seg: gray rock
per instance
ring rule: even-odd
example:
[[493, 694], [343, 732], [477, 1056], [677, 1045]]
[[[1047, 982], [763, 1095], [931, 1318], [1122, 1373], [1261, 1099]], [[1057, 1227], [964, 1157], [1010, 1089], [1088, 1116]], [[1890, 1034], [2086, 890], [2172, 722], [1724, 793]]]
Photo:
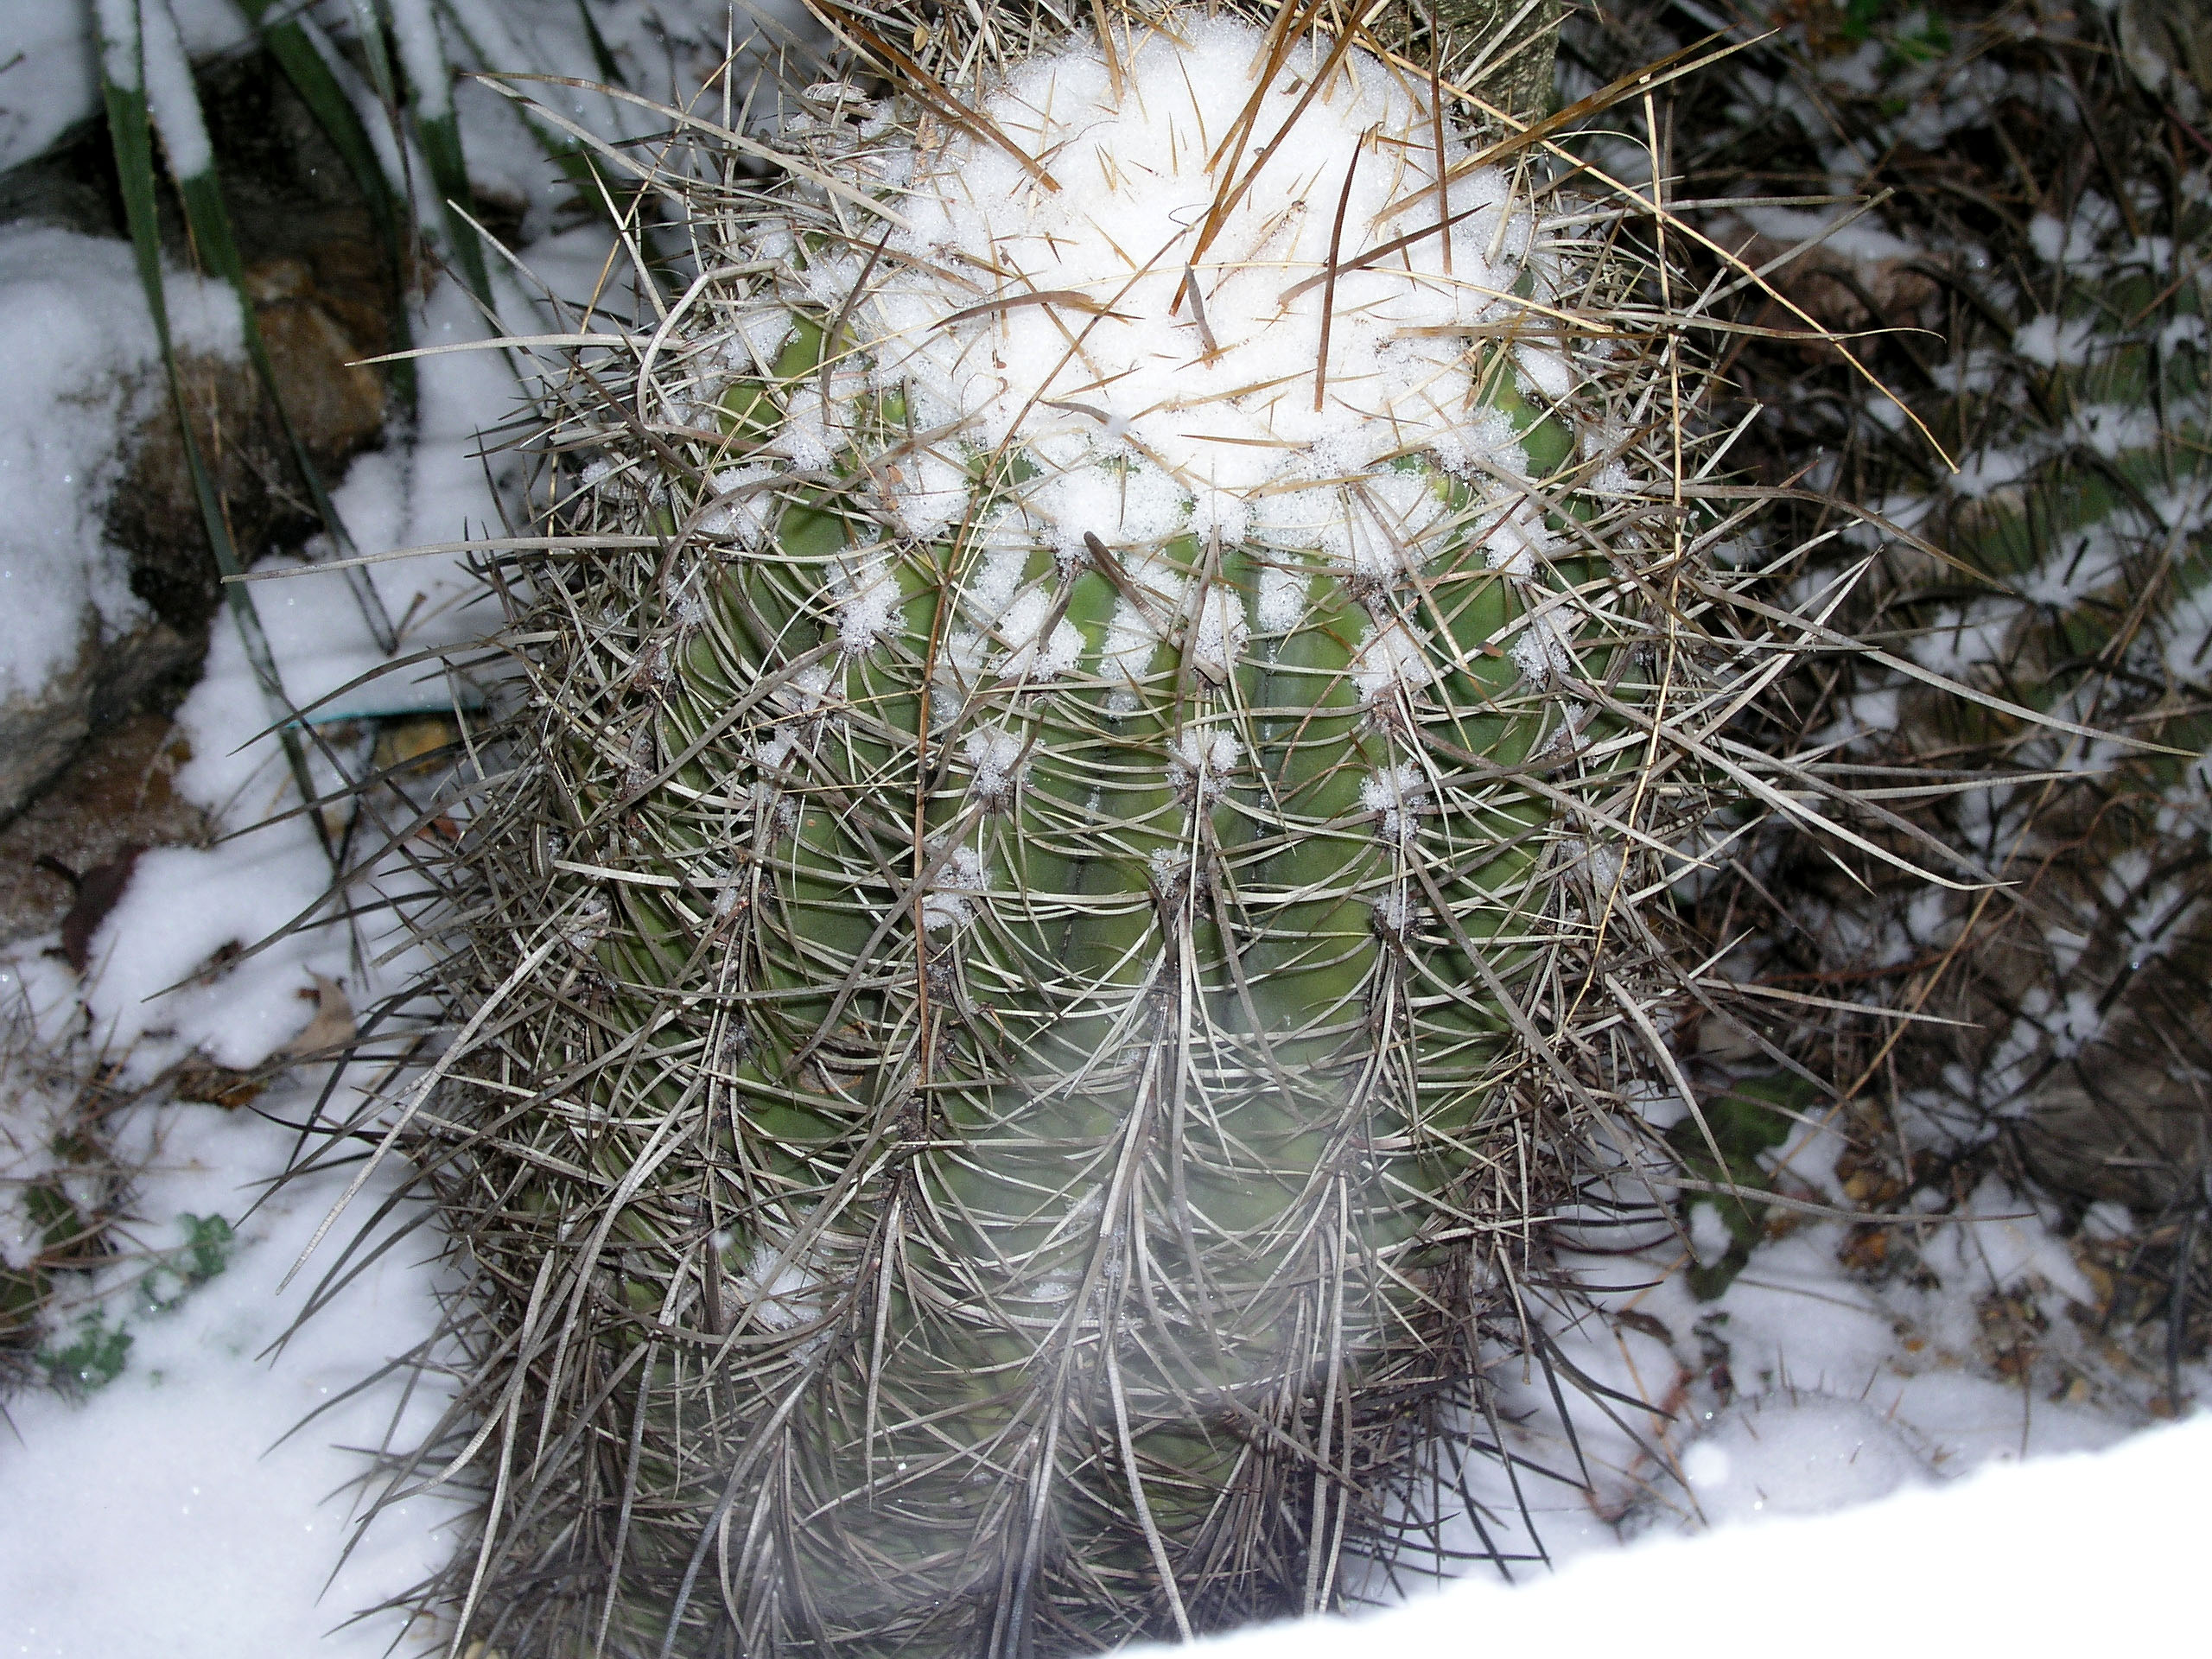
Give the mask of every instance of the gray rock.
[[88, 617], [80, 649], [72, 664], [35, 692], [0, 701], [0, 824], [12, 818], [66, 768], [93, 732], [114, 724], [195, 671], [206, 648], [206, 632], [185, 633], [156, 619], [149, 620], [116, 638], [104, 639], [95, 620]]

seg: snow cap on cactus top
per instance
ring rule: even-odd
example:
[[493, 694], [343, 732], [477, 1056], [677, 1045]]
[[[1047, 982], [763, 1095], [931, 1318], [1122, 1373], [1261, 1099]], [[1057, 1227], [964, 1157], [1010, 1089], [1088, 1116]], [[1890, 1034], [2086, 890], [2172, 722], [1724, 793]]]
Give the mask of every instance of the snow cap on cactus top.
[[[1315, 35], [1295, 47], [1240, 129], [1267, 48], [1261, 32], [1228, 19], [1178, 18], [1179, 30], [1121, 41], [1118, 78], [1095, 41], [1081, 36], [1019, 66], [982, 110], [995, 134], [933, 124], [874, 162], [908, 226], [887, 241], [850, 322], [880, 385], [906, 391], [917, 429], [957, 429], [958, 443], [992, 451], [1011, 442], [1045, 468], [1031, 503], [1063, 551], [1078, 550], [1086, 532], [1122, 548], [1186, 532], [1323, 552], [1337, 563], [1371, 571], [1386, 541], [1417, 562], [1431, 519], [1387, 468], [1395, 457], [1426, 452], [1455, 470], [1508, 483], [1526, 464], [1499, 416], [1477, 398], [1487, 353], [1471, 350], [1470, 330], [1544, 325], [1510, 291], [1530, 269], [1531, 222], [1495, 168], [1465, 168], [1469, 146], [1433, 118], [1427, 86], [1362, 51], [1350, 51], [1315, 89], [1332, 43]], [[946, 523], [948, 480], [940, 473], [899, 517]], [[857, 275], [861, 256], [834, 253], [814, 260]], [[1452, 226], [1438, 234], [1440, 160]]]

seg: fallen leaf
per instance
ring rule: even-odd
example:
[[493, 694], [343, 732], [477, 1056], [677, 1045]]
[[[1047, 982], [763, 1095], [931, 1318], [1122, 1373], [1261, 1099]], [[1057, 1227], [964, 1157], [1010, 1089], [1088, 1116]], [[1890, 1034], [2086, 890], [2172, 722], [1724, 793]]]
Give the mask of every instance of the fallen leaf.
[[176, 1100], [215, 1105], [232, 1111], [249, 1104], [266, 1089], [268, 1078], [256, 1072], [236, 1071], [201, 1060], [191, 1060], [178, 1069], [171, 1084], [171, 1093]]
[[66, 959], [80, 976], [87, 969], [92, 940], [99, 927], [128, 888], [144, 847], [134, 845], [124, 848], [116, 859], [96, 866], [74, 879], [78, 896], [60, 924], [61, 948]]
[[336, 982], [316, 973], [313, 989], [302, 991], [300, 995], [316, 1002], [316, 1012], [309, 1022], [281, 1052], [285, 1058], [298, 1059], [329, 1058], [354, 1040], [358, 1030], [347, 995]]

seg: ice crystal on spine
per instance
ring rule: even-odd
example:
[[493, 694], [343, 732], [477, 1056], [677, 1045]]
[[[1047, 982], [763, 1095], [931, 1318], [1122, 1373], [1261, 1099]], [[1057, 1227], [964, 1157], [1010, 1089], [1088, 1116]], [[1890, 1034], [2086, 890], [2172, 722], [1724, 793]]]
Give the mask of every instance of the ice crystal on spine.
[[1428, 804], [1427, 779], [1418, 766], [1407, 762], [1371, 774], [1361, 781], [1361, 798], [1363, 810], [1379, 814], [1378, 833], [1385, 842], [1402, 845], [1411, 842], [1416, 831], [1418, 817]]
[[1204, 804], [1219, 797], [1225, 775], [1234, 770], [1242, 757], [1242, 747], [1234, 736], [1223, 729], [1192, 728], [1176, 736], [1167, 776], [1172, 789]]
[[934, 889], [923, 897], [922, 917], [924, 929], [933, 931], [948, 931], [964, 926], [974, 918], [974, 906], [969, 896], [986, 890], [990, 884], [982, 857], [975, 849], [964, 847], [955, 849], [939, 873]]
[[997, 728], [978, 727], [969, 731], [963, 740], [963, 754], [974, 774], [970, 787], [976, 797], [988, 806], [1003, 805], [1029, 770], [1022, 759], [1023, 741], [1017, 734]]
[[1421, 641], [1401, 622], [1387, 620], [1374, 626], [1352, 661], [1351, 673], [1364, 698], [1370, 702], [1389, 696], [1395, 687], [1410, 692], [1431, 683], [1436, 673], [1426, 658]]
[[897, 582], [887, 554], [879, 548], [865, 555], [856, 567], [843, 573], [837, 585], [838, 601], [836, 610], [840, 644], [848, 652], [866, 652], [896, 633], [899, 624]]
[[719, 499], [701, 516], [699, 529], [709, 535], [730, 537], [747, 545], [757, 545], [765, 537], [768, 528], [770, 499], [760, 493], [760, 486], [775, 475], [772, 469], [765, 466], [754, 465], [722, 469], [713, 475], [712, 483]]

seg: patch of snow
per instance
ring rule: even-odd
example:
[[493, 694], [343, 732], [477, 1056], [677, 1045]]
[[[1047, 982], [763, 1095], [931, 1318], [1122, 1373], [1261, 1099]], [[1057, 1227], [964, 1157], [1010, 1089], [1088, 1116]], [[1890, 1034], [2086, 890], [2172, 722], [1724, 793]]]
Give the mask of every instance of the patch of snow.
[[[1204, 1641], [1194, 1650], [1209, 1659], [1332, 1659], [1351, 1652], [1386, 1652], [1424, 1659], [1467, 1651], [1471, 1632], [1503, 1651], [1548, 1651], [1599, 1617], [1621, 1643], [1653, 1659], [1707, 1659], [1718, 1629], [1786, 1633], [1790, 1649], [1827, 1659], [1864, 1654], [1871, 1641], [1894, 1640], [1917, 1652], [2063, 1652], [2166, 1649], [2202, 1620], [2194, 1587], [2201, 1548], [2200, 1496], [2212, 1479], [2212, 1416], [2198, 1416], [2098, 1456], [2060, 1456], [1934, 1488], [1904, 1480], [1887, 1500], [1837, 1514], [1733, 1524], [1707, 1538], [1655, 1540], [1624, 1551], [1577, 1555], [1554, 1573], [1520, 1567], [1517, 1586], [1485, 1573], [1365, 1618], [1268, 1625]], [[1896, 1471], [1904, 1455], [1881, 1453]]]
[[774, 468], [762, 463], [721, 469], [713, 474], [712, 482], [721, 499], [702, 516], [698, 527], [709, 535], [727, 536], [746, 546], [758, 546], [766, 537], [774, 499], [760, 487], [778, 476]]
[[214, 163], [213, 147], [193, 82], [188, 48], [168, 0], [143, 0], [137, 8], [145, 89], [149, 118], [162, 149], [163, 163], [175, 179], [194, 179], [211, 173]]
[[988, 890], [989, 878], [982, 857], [976, 849], [964, 846], [955, 849], [940, 869], [932, 889], [924, 896], [922, 906], [923, 925], [926, 929], [948, 931], [965, 926], [974, 919], [975, 911], [971, 896]]
[[1746, 207], [1734, 210], [1751, 227], [1771, 241], [1790, 245], [1815, 243], [1825, 251], [1865, 265], [1915, 257], [1922, 251], [1913, 244], [1880, 228], [1878, 219], [1871, 213], [1855, 217], [1846, 208], [1823, 213], [1791, 208]]
[[969, 510], [969, 482], [965, 466], [934, 449], [925, 449], [897, 463], [890, 471], [889, 489], [902, 531], [916, 541], [928, 540], [960, 518]]
[[2089, 316], [2063, 318], [2053, 313], [2040, 313], [2014, 332], [2013, 348], [2020, 357], [2046, 367], [2078, 365], [2088, 361], [2095, 335], [2094, 320]]
[[1388, 697], [1396, 691], [1414, 691], [1432, 682], [1436, 671], [1428, 662], [1421, 639], [1403, 623], [1393, 619], [1372, 621], [1349, 667], [1350, 675], [1368, 702]]
[[832, 582], [840, 647], [849, 654], [863, 654], [899, 634], [903, 622], [899, 607], [900, 596], [897, 576], [887, 550], [878, 549], [857, 556], [836, 575]]
[[1377, 835], [1387, 845], [1403, 846], [1411, 842], [1417, 832], [1420, 817], [1430, 806], [1427, 776], [1416, 764], [1404, 763], [1368, 773], [1361, 781], [1361, 802], [1363, 810], [1377, 815]]
[[[73, 126], [97, 115], [99, 111], [98, 13], [94, 5], [59, 2], [14, 5], [10, 10], [3, 48], [0, 47], [0, 171], [40, 154]], [[196, 57], [232, 48], [247, 38], [251, 29], [234, 0], [170, 0], [168, 6], [188, 52]], [[136, 84], [135, 68], [117, 65], [118, 85]]]
[[1219, 795], [1224, 779], [1237, 766], [1243, 753], [1241, 744], [1230, 732], [1217, 727], [1191, 727], [1176, 734], [1171, 747], [1172, 757], [1166, 772], [1170, 787], [1204, 806]]
[[1815, 1515], [1885, 1497], [1901, 1488], [1927, 1484], [1935, 1478], [1927, 1459], [1907, 1431], [1861, 1402], [1825, 1395], [1792, 1392], [1755, 1396], [1708, 1424], [1681, 1455], [1681, 1470], [1695, 1506], [1707, 1524], [1719, 1525], [1768, 1517]]
[[329, 883], [328, 864], [303, 822], [296, 820], [252, 833], [251, 846], [232, 842], [219, 849], [156, 848], [142, 855], [127, 889], [95, 936], [82, 999], [98, 1039], [149, 1073], [180, 1047], [236, 1070], [254, 1066], [298, 1034], [315, 1011], [302, 995], [318, 973], [340, 981], [349, 975], [347, 941], [340, 930], [313, 929], [229, 966], [219, 956], [254, 945], [317, 904]]
[[990, 803], [1003, 802], [1028, 775], [1029, 765], [1023, 758], [1024, 741], [1016, 734], [996, 727], [978, 727], [969, 731], [963, 740], [963, 753], [972, 772], [970, 789], [979, 798]]
[[[0, 1440], [0, 1651], [35, 1659], [159, 1654], [165, 1659], [231, 1659], [245, 1653], [380, 1659], [403, 1635], [404, 1616], [352, 1617], [435, 1572], [458, 1543], [459, 1500], [417, 1494], [378, 1516], [341, 1564], [340, 1551], [363, 1525], [364, 1446], [404, 1445], [427, 1429], [446, 1399], [442, 1383], [398, 1370], [345, 1401], [340, 1397], [429, 1338], [439, 1325], [435, 1277], [418, 1264], [425, 1249], [404, 1246], [377, 1260], [315, 1318], [287, 1336], [320, 1277], [313, 1264], [286, 1290], [277, 1287], [353, 1172], [349, 1168], [265, 1192], [264, 1183], [284, 1168], [296, 1141], [281, 1123], [211, 1106], [136, 1108], [124, 1148], [148, 1161], [137, 1184], [134, 1234], [157, 1248], [179, 1236], [180, 1217], [224, 1216], [236, 1230], [227, 1265], [168, 1307], [130, 1319], [129, 1364], [118, 1379], [79, 1402], [54, 1395], [23, 1395], [8, 1402], [10, 1429]], [[306, 1114], [314, 1091], [302, 1088], [270, 1103], [275, 1117]], [[390, 1189], [381, 1179], [363, 1194], [364, 1213]]]
[[[1297, 143], [1265, 145], [1287, 124], [1325, 45], [1308, 41], [1258, 100], [1245, 189], [1211, 223], [1223, 167], [1208, 160], [1243, 109], [1258, 35], [1243, 24], [1211, 18], [1125, 46], [1127, 96], [1094, 43], [1078, 39], [1017, 67], [988, 112], [1005, 147], [959, 132], [886, 161], [906, 181], [890, 259], [854, 315], [857, 346], [927, 425], [957, 424], [963, 442], [988, 453], [1016, 440], [1046, 473], [1028, 498], [1071, 557], [1091, 537], [1136, 555], [1179, 533], [1314, 551], [1363, 571], [1416, 563], [1443, 510], [1432, 491], [1387, 463], [1422, 449], [1454, 466], [1516, 444], [1475, 395], [1481, 360], [1465, 331], [1502, 321], [1514, 303], [1500, 298], [1532, 263], [1530, 220], [1495, 169], [1467, 169], [1450, 183], [1455, 226], [1322, 282], [1332, 249], [1380, 247], [1417, 226], [1440, 164], [1459, 167], [1471, 154], [1464, 136], [1446, 136], [1440, 157], [1421, 90], [1354, 51], [1297, 118]], [[1556, 396], [1567, 389], [1572, 366], [1553, 345], [1520, 341], [1520, 366]], [[988, 248], [995, 284], [979, 304], [975, 251]], [[829, 272], [822, 299], [842, 296], [855, 273]]]

